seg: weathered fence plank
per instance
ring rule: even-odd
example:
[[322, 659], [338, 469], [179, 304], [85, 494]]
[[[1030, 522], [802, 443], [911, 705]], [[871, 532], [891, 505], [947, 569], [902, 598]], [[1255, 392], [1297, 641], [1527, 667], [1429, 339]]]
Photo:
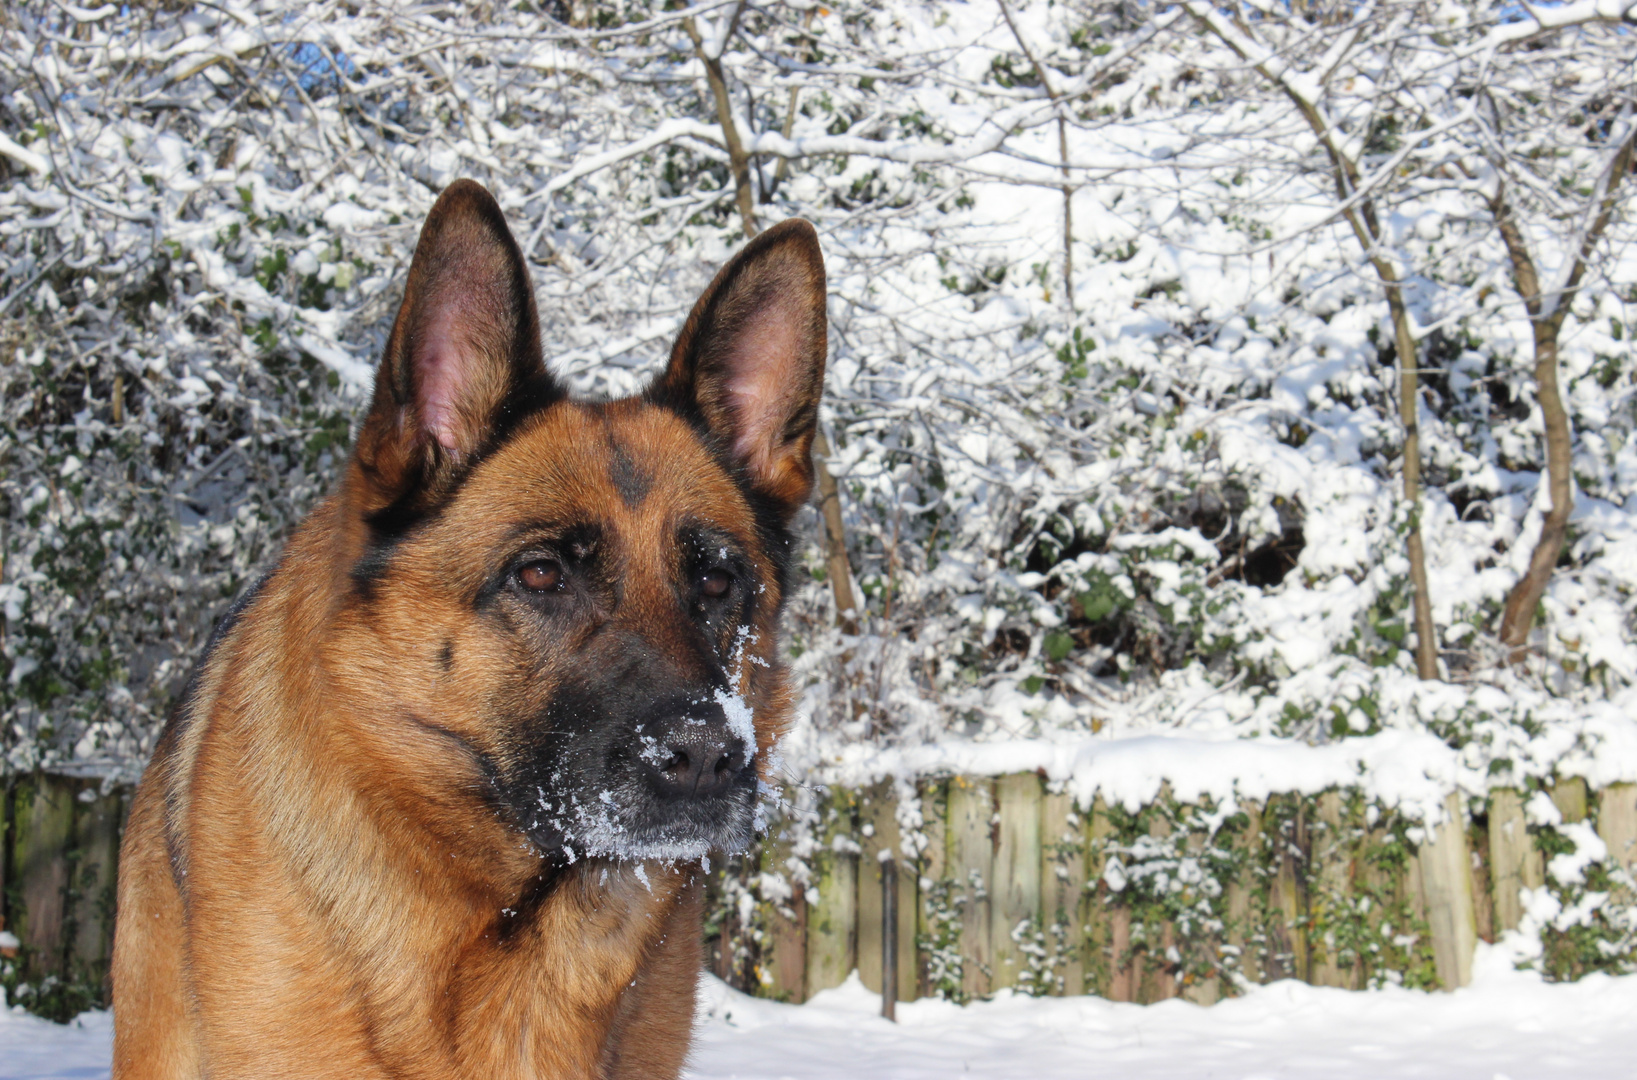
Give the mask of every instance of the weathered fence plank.
[[814, 856], [814, 879], [812, 893], [816, 909], [808, 913], [805, 990], [806, 996], [841, 985], [857, 964], [857, 848], [854, 819], [855, 797], [843, 789], [833, 789], [826, 797], [820, 825], [821, 848]]
[[[897, 1000], [912, 1001], [920, 996], [916, 937], [918, 929], [918, 913], [920, 909], [918, 861], [904, 852], [902, 829], [894, 815], [892, 822], [892, 846], [896, 887], [895, 903]], [[898, 804], [893, 804], [894, 814]]]
[[993, 879], [994, 851], [994, 799], [992, 782], [987, 779], [973, 780], [956, 776], [948, 782], [948, 841], [947, 870], [963, 897], [961, 938], [963, 958], [963, 992], [972, 997], [986, 996], [992, 989], [991, 981], [994, 964], [990, 886]]
[[923, 816], [922, 834], [926, 843], [920, 855], [915, 921], [917, 944], [915, 964], [917, 996], [928, 996], [932, 993], [928, 966], [929, 956], [919, 943], [933, 940], [935, 929], [929, 917], [928, 905], [932, 895], [931, 890], [947, 878], [948, 828], [947, 781], [940, 779], [922, 780], [917, 788]]
[[1257, 866], [1254, 856], [1262, 846], [1262, 810], [1260, 804], [1252, 799], [1240, 802], [1239, 810], [1246, 820], [1245, 826], [1234, 841], [1242, 863], [1238, 874], [1226, 885], [1226, 938], [1229, 948], [1235, 951], [1241, 976], [1254, 983], [1262, 981], [1262, 967], [1257, 949], [1258, 915], [1255, 903], [1259, 892]]
[[[1609, 851], [1609, 858], [1629, 875], [1637, 877], [1637, 784], [1622, 783], [1609, 786], [1600, 793], [1598, 804], [1598, 831]], [[1637, 902], [1637, 896], [1629, 885], [1622, 885], [1615, 893], [1617, 900], [1626, 903]]]
[[[1183, 999], [1199, 1005], [1213, 1005], [1221, 993], [1221, 981], [1216, 975], [1201, 977], [1197, 971], [1183, 972], [1178, 984], [1178, 993]], [[1188, 849], [1191, 855], [1200, 856], [1212, 838], [1203, 833], [1193, 831], [1188, 838]], [[1222, 942], [1216, 934], [1206, 934], [1207, 949], [1218, 950]]]
[[1418, 856], [1438, 977], [1444, 989], [1451, 990], [1470, 984], [1477, 938], [1468, 847], [1460, 797], [1452, 793], [1445, 800], [1446, 820], [1433, 827], [1426, 843], [1421, 846]]
[[1599, 794], [1598, 831], [1609, 851], [1609, 856], [1629, 872], [1637, 868], [1637, 784], [1621, 783], [1608, 786]]
[[76, 789], [71, 780], [53, 777], [35, 777], [15, 790], [15, 838], [12, 864], [19, 878], [22, 907], [9, 921], [27, 951], [26, 977], [35, 978], [50, 974], [62, 975], [68, 943], [64, 941], [67, 892], [70, 879]]
[[1516, 929], [1522, 918], [1521, 889], [1541, 887], [1544, 877], [1543, 855], [1535, 846], [1528, 832], [1521, 793], [1512, 788], [1499, 788], [1490, 793], [1488, 820], [1491, 879], [1496, 928], [1501, 932]]
[[1333, 925], [1348, 917], [1342, 909], [1351, 896], [1350, 869], [1351, 858], [1350, 845], [1343, 829], [1341, 794], [1331, 789], [1320, 794], [1317, 800], [1317, 820], [1310, 825], [1311, 863], [1309, 895], [1310, 913], [1310, 931], [1308, 935], [1311, 980], [1315, 985], [1350, 988], [1354, 985], [1353, 971], [1341, 963]]
[[898, 917], [898, 858], [884, 857], [879, 860], [882, 877], [882, 936], [881, 1015], [889, 1020], [896, 1021], [896, 1004], [898, 1000], [899, 964], [898, 946], [900, 938]]
[[118, 789], [101, 795], [100, 785], [87, 781], [78, 798], [76, 829], [80, 854], [71, 887], [73, 922], [77, 932], [71, 951], [86, 981], [97, 981], [107, 969], [112, 957], [118, 851], [128, 801]]
[[1308, 906], [1305, 886], [1308, 854], [1304, 812], [1299, 799], [1281, 795], [1269, 803], [1270, 811], [1276, 807], [1280, 812], [1271, 823], [1267, 839], [1277, 847], [1274, 856], [1276, 869], [1270, 886], [1269, 907], [1276, 920], [1269, 928], [1269, 978], [1291, 977], [1303, 981], [1310, 980], [1308, 941], [1306, 930]]
[[766, 961], [767, 971], [772, 981], [769, 989], [775, 998], [795, 1003], [806, 1001], [807, 920], [811, 911], [803, 881], [798, 878], [793, 840], [787, 823], [767, 843], [764, 865], [771, 871], [783, 875], [791, 887], [791, 897], [775, 905], [769, 921], [770, 954]]
[[992, 942], [993, 966], [992, 989], [1016, 986], [1030, 964], [1023, 945], [1041, 930], [1041, 843], [1042, 781], [1033, 774], [1016, 774], [999, 778], [995, 784], [996, 811], [992, 895]]
[[1586, 782], [1581, 777], [1565, 777], [1555, 782], [1550, 789], [1551, 798], [1559, 811], [1565, 824], [1572, 824], [1584, 821], [1588, 814], [1588, 795]]
[[1085, 929], [1084, 953], [1086, 966], [1084, 980], [1085, 992], [1112, 998], [1112, 982], [1114, 971], [1112, 936], [1112, 912], [1107, 902], [1109, 888], [1104, 878], [1106, 867], [1106, 844], [1113, 830], [1107, 806], [1100, 795], [1094, 799], [1085, 828], [1087, 886], [1081, 901], [1082, 923]]
[[1131, 909], [1123, 903], [1114, 903], [1108, 910], [1108, 950], [1110, 965], [1107, 997], [1114, 1002], [1134, 1002], [1138, 1000], [1138, 961], [1132, 946], [1131, 921]]
[[[1174, 926], [1169, 920], [1161, 922], [1146, 920], [1142, 925], [1143, 935], [1139, 948], [1133, 948], [1136, 984], [1134, 1000], [1147, 1004], [1177, 996], [1179, 988], [1175, 969], [1168, 959], [1174, 943]], [[1156, 814], [1150, 820], [1149, 835], [1158, 840], [1168, 839], [1173, 831], [1170, 821], [1164, 815]], [[1169, 785], [1163, 785], [1159, 797], [1162, 804], [1170, 799]], [[1138, 945], [1134, 932], [1133, 945]]]
[[882, 878], [879, 857], [883, 850], [891, 851], [896, 848], [897, 828], [892, 816], [892, 794], [890, 782], [882, 782], [860, 791], [857, 804], [858, 840], [861, 850], [858, 861], [857, 931], [857, 966], [861, 981], [870, 990], [880, 994], [882, 988]]
[[1475, 913], [1476, 934], [1479, 940], [1492, 943], [1498, 939], [1493, 889], [1490, 883], [1493, 861], [1489, 849], [1489, 831], [1474, 820], [1467, 823], [1467, 841], [1470, 854], [1469, 868]]
[[1075, 809], [1072, 797], [1066, 792], [1047, 792], [1041, 802], [1041, 855], [1042, 923], [1050, 943], [1062, 950], [1058, 970], [1062, 994], [1077, 995], [1085, 992], [1087, 920], [1082, 908], [1087, 889], [1086, 832], [1084, 821]]
[[898, 977], [897, 1000], [914, 1000], [917, 994], [915, 934], [918, 908], [916, 882], [919, 874], [904, 870], [905, 861], [901, 847], [901, 833], [896, 817], [897, 802], [891, 780], [871, 788], [860, 797], [859, 807], [860, 841], [857, 955], [860, 977], [866, 987], [878, 993], [882, 990], [883, 950], [883, 884], [882, 855], [893, 858], [899, 871], [894, 874], [897, 973]]

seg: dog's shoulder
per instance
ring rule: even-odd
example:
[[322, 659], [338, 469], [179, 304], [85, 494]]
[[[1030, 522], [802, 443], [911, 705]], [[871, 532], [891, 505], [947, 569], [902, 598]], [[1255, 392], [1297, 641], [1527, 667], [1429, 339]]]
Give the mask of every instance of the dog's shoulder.
[[258, 576], [232, 603], [215, 624], [200, 655], [168, 717], [143, 782], [157, 785], [164, 804], [164, 830], [167, 853], [178, 888], [186, 895], [185, 882], [188, 863], [184, 824], [190, 799], [192, 778], [211, 706], [221, 680], [224, 645], [242, 625], [246, 615], [264, 593], [277, 567]]

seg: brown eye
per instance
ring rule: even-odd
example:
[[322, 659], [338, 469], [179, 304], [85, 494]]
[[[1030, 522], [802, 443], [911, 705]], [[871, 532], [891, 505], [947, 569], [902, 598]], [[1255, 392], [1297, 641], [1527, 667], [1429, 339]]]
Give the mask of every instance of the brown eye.
[[557, 561], [542, 559], [525, 564], [517, 571], [517, 579], [524, 588], [534, 592], [554, 592], [562, 586], [564, 576], [562, 567]]
[[720, 599], [728, 594], [733, 582], [733, 576], [726, 571], [719, 569], [713, 569], [706, 572], [703, 576], [700, 583], [700, 590], [702, 595], [711, 599]]

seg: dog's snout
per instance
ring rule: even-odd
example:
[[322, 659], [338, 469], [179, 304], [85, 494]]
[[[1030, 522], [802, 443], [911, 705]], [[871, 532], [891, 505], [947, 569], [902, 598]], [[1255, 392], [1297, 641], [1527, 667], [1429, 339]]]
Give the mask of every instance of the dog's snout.
[[702, 706], [696, 704], [670, 717], [661, 725], [664, 733], [657, 741], [660, 752], [644, 755], [652, 787], [665, 799], [685, 798], [705, 799], [725, 795], [734, 787], [747, 763], [745, 742], [730, 730], [725, 717], [716, 705]]
[[745, 763], [742, 743], [736, 738], [719, 733], [714, 737], [672, 740], [666, 745], [671, 757], [656, 771], [660, 788], [666, 796], [704, 798], [722, 795], [732, 788]]

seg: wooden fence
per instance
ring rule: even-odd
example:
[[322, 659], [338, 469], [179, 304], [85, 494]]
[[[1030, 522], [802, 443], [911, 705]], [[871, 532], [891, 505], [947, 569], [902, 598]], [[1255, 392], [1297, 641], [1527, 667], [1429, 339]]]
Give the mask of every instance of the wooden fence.
[[[746, 867], [810, 879], [791, 901], [766, 901], [755, 927], [728, 921], [712, 948], [718, 972], [751, 991], [797, 1002], [842, 982], [855, 967], [866, 987], [881, 991], [884, 949], [895, 955], [899, 1001], [935, 993], [957, 998], [978, 997], [1007, 986], [1047, 994], [1095, 993], [1115, 1000], [1149, 1002], [1179, 996], [1208, 1005], [1239, 983], [1294, 978], [1320, 985], [1357, 988], [1388, 982], [1449, 989], [1469, 983], [1477, 940], [1492, 940], [1524, 919], [1521, 891], [1545, 885], [1546, 853], [1572, 824], [1592, 822], [1609, 852], [1606, 868], [1637, 868], [1637, 786], [1623, 783], [1592, 794], [1577, 777], [1546, 788], [1563, 822], [1558, 827], [1529, 825], [1522, 792], [1497, 788], [1483, 804], [1448, 796], [1443, 823], [1426, 830], [1348, 790], [1241, 803], [1230, 816], [1218, 807], [1180, 807], [1164, 797], [1133, 815], [1098, 801], [1086, 812], [1031, 773], [976, 780], [959, 777], [921, 785], [917, 793], [923, 848], [913, 857], [904, 854], [893, 787], [830, 791], [819, 804], [803, 846], [784, 833]], [[1561, 950], [1544, 958], [1553, 977], [1575, 977], [1590, 969], [1584, 958]], [[1637, 904], [1629, 886], [1615, 886], [1605, 904]], [[884, 880], [895, 895], [884, 905]]]
[[[1425, 831], [1349, 791], [1279, 796], [1233, 808], [1179, 805], [1165, 796], [1134, 814], [1099, 802], [1085, 810], [1032, 774], [921, 782], [911, 820], [913, 857], [906, 854], [893, 785], [827, 792], [801, 830], [782, 830], [728, 870], [741, 882], [763, 879], [763, 869], [808, 882], [792, 898], [758, 894], [748, 921], [724, 901], [713, 948], [718, 971], [751, 991], [797, 1002], [842, 982], [855, 967], [866, 985], [879, 992], [885, 967], [903, 1001], [933, 993], [964, 1000], [1007, 987], [1048, 994], [1094, 993], [1116, 1000], [1149, 1002], [1177, 996], [1209, 1004], [1237, 984], [1291, 977], [1322, 985], [1361, 987], [1386, 981], [1450, 988], [1469, 981], [1475, 944], [1519, 925], [1522, 890], [1542, 887], [1556, 830], [1528, 823], [1524, 793], [1500, 788], [1481, 804], [1448, 797], [1445, 823]], [[65, 1016], [103, 999], [112, 941], [117, 850], [131, 791], [84, 778], [34, 774], [8, 779], [0, 812], [0, 915], [21, 944], [20, 955], [0, 959], [10, 986], [56, 987], [55, 1005], [38, 997], [31, 1007]], [[1546, 788], [1565, 825], [1591, 823], [1609, 850], [1606, 866], [1637, 870], [1637, 786], [1623, 783], [1595, 793], [1573, 777]], [[1559, 978], [1585, 971], [1567, 952], [1553, 961]], [[1637, 904], [1628, 887], [1616, 885], [1606, 904]], [[733, 899], [719, 876], [716, 895]]]
[[105, 1002], [107, 974], [112, 951], [115, 905], [115, 885], [119, 840], [129, 808], [131, 788], [117, 786], [105, 792], [99, 779], [34, 773], [5, 779], [0, 813], [0, 913], [5, 929], [19, 940], [21, 949], [0, 959], [9, 989], [28, 984], [32, 1008], [58, 1019], [67, 1019], [80, 1009]]

